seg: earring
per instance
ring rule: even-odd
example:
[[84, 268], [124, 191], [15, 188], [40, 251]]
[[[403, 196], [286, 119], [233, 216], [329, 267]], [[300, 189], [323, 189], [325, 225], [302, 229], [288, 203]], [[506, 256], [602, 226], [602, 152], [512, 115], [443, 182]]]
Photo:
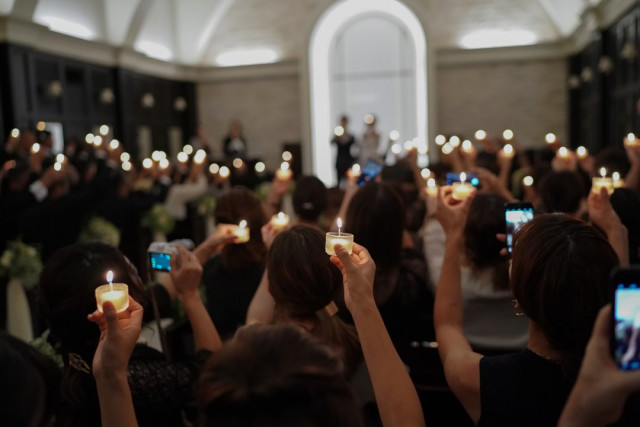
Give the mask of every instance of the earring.
[[517, 299], [513, 299], [512, 301], [513, 305], [513, 311], [515, 315], [516, 316], [520, 317], [521, 316], [525, 316], [525, 313], [521, 311], [517, 310], [520, 308], [519, 303]]

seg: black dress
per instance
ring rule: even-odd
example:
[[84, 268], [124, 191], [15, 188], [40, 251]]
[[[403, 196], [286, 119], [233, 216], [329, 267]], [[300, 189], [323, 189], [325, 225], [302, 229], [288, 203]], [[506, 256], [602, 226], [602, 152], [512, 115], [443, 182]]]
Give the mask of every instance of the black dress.
[[483, 357], [480, 361], [480, 379], [481, 413], [478, 426], [533, 426], [537, 427], [556, 426], [574, 382], [566, 376], [563, 367], [557, 363], [546, 359], [527, 349], [519, 352], [504, 355]]
[[338, 182], [340, 182], [345, 179], [346, 172], [354, 163], [356, 159], [352, 156], [351, 151], [352, 147], [355, 143], [355, 139], [353, 135], [347, 134], [345, 133], [342, 137], [335, 136], [331, 142], [337, 146], [336, 167]]

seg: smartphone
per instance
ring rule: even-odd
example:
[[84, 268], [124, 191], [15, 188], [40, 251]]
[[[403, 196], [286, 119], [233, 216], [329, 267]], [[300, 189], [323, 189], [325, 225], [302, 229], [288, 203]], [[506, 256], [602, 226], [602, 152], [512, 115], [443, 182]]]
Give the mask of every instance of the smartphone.
[[380, 163], [372, 159], [368, 159], [362, 167], [360, 176], [358, 178], [357, 182], [360, 187], [371, 181], [375, 179], [376, 177], [381, 171], [383, 167], [382, 163]]
[[[446, 173], [446, 185], [451, 185], [455, 182], [461, 182], [460, 173]], [[476, 173], [469, 172], [471, 173], [466, 173], [466, 182], [471, 183], [474, 187], [478, 187], [480, 183], [479, 179]]]
[[640, 267], [619, 268], [614, 269], [610, 277], [610, 287], [613, 292], [612, 323], [613, 330], [611, 334], [611, 349], [613, 358], [621, 370], [635, 370], [640, 369]]
[[171, 254], [167, 253], [153, 252], [148, 252], [149, 256], [151, 269], [161, 271], [165, 271], [167, 272], [171, 270], [170, 263], [171, 258]]
[[524, 202], [505, 203], [506, 236], [507, 249], [510, 254], [512, 252], [513, 236], [524, 224], [532, 220], [534, 216], [532, 203]]

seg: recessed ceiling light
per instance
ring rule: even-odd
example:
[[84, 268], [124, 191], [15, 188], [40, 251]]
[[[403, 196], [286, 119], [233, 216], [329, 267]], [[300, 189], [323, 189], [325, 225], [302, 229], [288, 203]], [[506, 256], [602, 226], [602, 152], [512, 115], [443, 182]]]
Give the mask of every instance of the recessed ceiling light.
[[278, 55], [273, 49], [255, 49], [253, 50], [239, 50], [223, 52], [216, 57], [215, 61], [218, 66], [227, 67], [233, 66], [250, 65], [272, 63], [277, 61]]
[[88, 28], [80, 24], [60, 18], [51, 16], [47, 16], [37, 19], [42, 23], [46, 25], [52, 31], [87, 40], [91, 40], [95, 38], [95, 33]]
[[479, 30], [467, 34], [460, 39], [459, 44], [462, 48], [469, 49], [490, 48], [497, 47], [518, 46], [534, 44], [537, 40], [536, 35], [529, 31], [525, 30]]
[[170, 49], [165, 46], [161, 44], [156, 43], [147, 41], [140, 41], [135, 44], [135, 49], [149, 57], [160, 60], [167, 61], [172, 59], [173, 55]]

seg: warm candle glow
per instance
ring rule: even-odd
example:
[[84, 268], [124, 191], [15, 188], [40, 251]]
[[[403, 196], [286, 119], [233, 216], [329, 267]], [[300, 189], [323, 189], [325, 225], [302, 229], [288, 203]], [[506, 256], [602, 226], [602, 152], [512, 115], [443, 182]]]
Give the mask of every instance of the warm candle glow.
[[101, 136], [99, 135], [95, 135], [93, 139], [93, 144], [98, 147], [100, 147], [102, 144], [103, 140]]
[[545, 140], [548, 144], [552, 144], [556, 142], [557, 138], [556, 138], [555, 134], [551, 133], [549, 133], [545, 135]]
[[103, 304], [107, 301], [112, 302], [117, 313], [123, 312], [128, 308], [129, 304], [128, 286], [123, 283], [111, 283], [100, 286], [95, 289], [95, 296], [98, 310], [103, 313]]
[[282, 162], [278, 171], [276, 171], [276, 177], [281, 180], [286, 180], [290, 179], [292, 175], [292, 171], [290, 169], [290, 164], [287, 162]]
[[509, 140], [513, 139], [514, 135], [513, 131], [509, 129], [505, 129], [507, 130], [504, 130], [502, 135], [505, 140]]
[[247, 221], [245, 220], [241, 220], [238, 226], [240, 228], [246, 228], [247, 224]]
[[458, 147], [460, 144], [460, 139], [459, 137], [454, 135], [449, 140], [449, 142], [453, 148]]
[[565, 147], [560, 147], [558, 150], [558, 156], [562, 158], [567, 158], [569, 153], [567, 148]]
[[613, 172], [612, 175], [612, 177], [614, 181], [619, 180], [620, 180], [620, 176], [619, 172]]
[[431, 171], [427, 168], [423, 168], [421, 171], [421, 175], [423, 179], [428, 179], [431, 175]]
[[120, 144], [118, 140], [117, 139], [113, 139], [110, 143], [109, 145], [110, 149], [115, 150], [119, 148]]
[[170, 162], [165, 158], [164, 158], [160, 160], [159, 164], [160, 168], [164, 170], [168, 168], [170, 164]]
[[469, 140], [464, 140], [462, 143], [462, 150], [467, 153], [471, 152], [473, 149], [473, 145], [471, 141]]
[[11, 130], [11, 136], [14, 138], [18, 138], [20, 136], [20, 132], [19, 129], [15, 128]]
[[61, 153], [56, 156], [56, 162], [60, 163], [64, 163], [65, 162], [65, 158], [64, 154]]
[[106, 274], [106, 279], [109, 284], [111, 284], [113, 281], [114, 275], [112, 271], [110, 269]]
[[523, 179], [523, 185], [529, 187], [533, 185], [534, 181], [533, 177], [531, 176], [525, 176]]
[[209, 172], [212, 174], [217, 174], [220, 170], [220, 168], [218, 164], [214, 163], [212, 163], [209, 168]]
[[289, 216], [287, 215], [283, 212], [279, 212], [277, 215], [273, 215], [271, 219], [271, 223], [274, 229], [278, 230], [283, 228], [289, 225]]
[[206, 157], [206, 153], [204, 150], [200, 149], [195, 153], [194, 159], [195, 163], [200, 164], [202, 164], [204, 161]]
[[514, 153], [514, 149], [512, 145], [511, 144], [507, 144], [503, 147], [503, 151], [504, 153], [507, 157], [511, 157]]
[[32, 153], [37, 154], [35, 153], [39, 153], [40, 149], [41, 148], [39, 143], [34, 143], [31, 148]]
[[438, 193], [438, 188], [436, 182], [434, 178], [429, 178], [427, 181], [426, 194], [432, 197], [437, 197]]
[[59, 171], [61, 171], [62, 167], [62, 164], [59, 162], [55, 162], [54, 166], [54, 170]]
[[463, 172], [461, 173], [460, 174], [460, 182], [463, 183], [466, 181], [466, 174], [467, 173]]
[[238, 225], [234, 232], [236, 236], [236, 243], [245, 243], [245, 242], [249, 241], [250, 235], [249, 230], [247, 227], [247, 221], [245, 220], [241, 220]]
[[601, 177], [605, 177], [607, 172], [605, 167], [601, 167], [599, 170], [599, 172], [601, 176]]
[[292, 160], [292, 153], [288, 151], [284, 151], [282, 154], [282, 160], [287, 161], [287, 162]]
[[587, 150], [584, 146], [579, 146], [576, 150], [577, 156], [581, 159], [586, 158], [588, 155], [589, 154]]
[[450, 154], [453, 152], [454, 148], [451, 144], [447, 142], [442, 147], [442, 153], [446, 155]]
[[181, 150], [187, 154], [187, 155], [191, 155], [193, 152], [193, 146], [189, 144], [187, 144], [183, 146], [183, 150]]
[[439, 135], [435, 137], [435, 142], [437, 145], [441, 145], [445, 144], [446, 140], [446, 137], [443, 135]]
[[223, 178], [228, 178], [230, 174], [230, 171], [228, 167], [226, 166], [222, 166], [219, 170], [219, 176]]
[[361, 174], [361, 169], [360, 165], [356, 163], [347, 171], [347, 176], [350, 178], [356, 178], [360, 176]]
[[243, 160], [239, 158], [235, 158], [232, 163], [234, 168], [238, 169], [242, 168], [244, 164]]
[[121, 153], [120, 158], [121, 162], [129, 162], [130, 160], [130, 154], [126, 152], [122, 152], [124, 153]]
[[91, 144], [93, 144], [95, 137], [92, 133], [88, 133], [85, 138], [86, 143]]
[[630, 133], [627, 135], [627, 139], [631, 142], [635, 141], [636, 137], [634, 133]]
[[145, 158], [142, 163], [144, 168], [146, 169], [150, 169], [153, 165], [153, 163], [151, 159], [149, 158]]
[[341, 126], [336, 126], [334, 130], [335, 135], [339, 137], [343, 136], [345, 132], [344, 128]]
[[468, 197], [473, 193], [474, 189], [473, 185], [471, 183], [465, 182], [467, 178], [466, 173], [462, 172], [460, 175], [460, 182], [454, 182], [452, 185], [452, 195], [453, 199], [460, 201], [464, 200]]
[[487, 136], [486, 132], [483, 130], [477, 130], [474, 135], [476, 139], [480, 141], [485, 139]]

